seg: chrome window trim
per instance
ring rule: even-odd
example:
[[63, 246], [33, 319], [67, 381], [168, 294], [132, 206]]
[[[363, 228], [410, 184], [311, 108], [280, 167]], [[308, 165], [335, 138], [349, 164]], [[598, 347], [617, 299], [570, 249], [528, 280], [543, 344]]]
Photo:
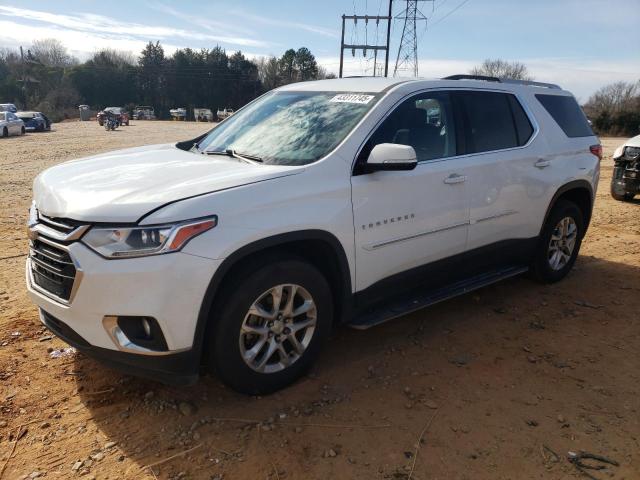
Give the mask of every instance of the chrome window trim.
[[[353, 160], [351, 168], [353, 177], [358, 158], [366, 144], [380, 126], [400, 104], [414, 96], [432, 92], [446, 92], [464, 91], [475, 92], [477, 91], [499, 93], [514, 95], [516, 99], [524, 111], [534, 130], [527, 142], [521, 146], [507, 148], [466, 154], [427, 160], [418, 161], [417, 167], [428, 164], [459, 159], [469, 158], [482, 155], [520, 150], [527, 148], [534, 142], [540, 131], [540, 126], [527, 103], [523, 99], [523, 95], [519, 92], [494, 88], [447, 87], [439, 87], [435, 88], [428, 88], [416, 91], [406, 95], [397, 101], [374, 126], [367, 135], [364, 140], [358, 148]], [[456, 131], [456, 135], [460, 132]]]

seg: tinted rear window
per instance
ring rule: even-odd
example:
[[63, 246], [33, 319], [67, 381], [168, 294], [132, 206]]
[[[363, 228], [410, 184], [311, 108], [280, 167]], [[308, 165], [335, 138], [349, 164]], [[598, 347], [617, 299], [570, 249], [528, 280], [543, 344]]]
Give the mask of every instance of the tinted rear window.
[[583, 112], [577, 103], [574, 97], [570, 96], [549, 95], [539, 94], [535, 96], [543, 106], [561, 128], [567, 136], [571, 138], [593, 136], [594, 134]]
[[517, 147], [519, 143], [509, 100], [509, 94], [490, 92], [467, 92], [459, 94], [467, 117], [466, 134], [466, 153], [476, 153]]

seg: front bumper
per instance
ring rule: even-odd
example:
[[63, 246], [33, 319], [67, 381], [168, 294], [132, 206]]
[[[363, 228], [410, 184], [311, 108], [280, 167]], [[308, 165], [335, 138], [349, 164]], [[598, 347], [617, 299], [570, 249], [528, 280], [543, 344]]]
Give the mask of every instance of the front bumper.
[[40, 308], [39, 310], [41, 322], [54, 334], [79, 351], [102, 362], [108, 366], [124, 373], [133, 375], [172, 385], [190, 385], [196, 383], [199, 377], [199, 359], [196, 351], [192, 349], [162, 356], [149, 356], [124, 352], [93, 346], [67, 325]]
[[[146, 257], [111, 260], [101, 257], [80, 242], [75, 242], [65, 246], [76, 267], [77, 272], [72, 297], [66, 302], [50, 294], [34, 283], [31, 267], [31, 259], [27, 259], [26, 270], [26, 282], [30, 297], [45, 314], [42, 322], [56, 334], [79, 349], [110, 364], [126, 366], [128, 371], [146, 376], [156, 377], [154, 370], [162, 376], [174, 374], [188, 377], [197, 371], [199, 364], [194, 347], [195, 334], [201, 306], [208, 286], [221, 261], [208, 259], [180, 252]], [[116, 316], [151, 317], [156, 320], [166, 341], [167, 350], [160, 352], [135, 351], [116, 341], [105, 320]], [[187, 369], [183, 363], [189, 361], [193, 364]], [[151, 375], [144, 375], [148, 369]]]

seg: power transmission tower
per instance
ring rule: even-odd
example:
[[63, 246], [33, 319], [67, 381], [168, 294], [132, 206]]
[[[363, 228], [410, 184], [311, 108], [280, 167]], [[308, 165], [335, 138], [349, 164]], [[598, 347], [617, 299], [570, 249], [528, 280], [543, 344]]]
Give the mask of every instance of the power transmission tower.
[[418, 56], [417, 33], [417, 24], [422, 21], [426, 22], [427, 18], [418, 7], [418, 3], [427, 1], [432, 2], [432, 6], [434, 0], [406, 0], [406, 9], [395, 18], [404, 20], [403, 29], [395, 65], [394, 74], [394, 78], [400, 70], [404, 70], [411, 71], [414, 77], [418, 77]]
[[[345, 49], [351, 50], [354, 57], [356, 50], [362, 51], [365, 58], [368, 50], [373, 51], [374, 59], [374, 77], [377, 73], [377, 59], [379, 51], [385, 51], [385, 60], [384, 77], [388, 76], [389, 53], [390, 47], [390, 39], [392, 16], [392, 0], [389, 0], [389, 8], [387, 16], [351, 15], [342, 15], [342, 31], [341, 40], [340, 59], [339, 76], [341, 79], [343, 75], [344, 55]], [[345, 44], [345, 24], [347, 20], [354, 22], [354, 26], [357, 26], [358, 20], [364, 20], [366, 26], [371, 21], [375, 21], [377, 26], [382, 21], [387, 21], [386, 41], [385, 45], [371, 45], [366, 43], [362, 44]]]

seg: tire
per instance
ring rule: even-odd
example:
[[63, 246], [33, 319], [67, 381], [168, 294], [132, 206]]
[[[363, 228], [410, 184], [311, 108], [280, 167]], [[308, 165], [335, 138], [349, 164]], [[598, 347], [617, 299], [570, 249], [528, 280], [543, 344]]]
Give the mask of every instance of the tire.
[[[258, 265], [253, 264], [235, 274], [220, 295], [221, 301], [214, 306], [207, 340], [210, 354], [208, 359], [209, 369], [217, 374], [222, 381], [239, 392], [254, 395], [271, 393], [291, 384], [304, 374], [318, 356], [321, 346], [329, 335], [333, 319], [333, 302], [330, 288], [325, 278], [315, 267], [296, 257], [278, 255]], [[292, 308], [293, 312], [309, 309], [290, 320], [287, 313], [287, 300], [291, 295], [293, 285], [297, 287]], [[281, 286], [281, 310], [273, 308], [274, 296], [272, 291], [275, 287], [276, 293]], [[249, 314], [249, 310], [256, 305], [253, 311], [268, 314], [264, 317]], [[290, 339], [293, 334], [300, 349], [295, 349]], [[285, 316], [270, 317], [273, 312], [282, 312]], [[286, 356], [281, 355], [280, 349], [269, 351], [277, 346], [281, 347]], [[292, 333], [294, 324], [299, 329]], [[252, 348], [257, 352], [252, 358]], [[268, 318], [274, 318], [270, 325]], [[250, 359], [245, 361], [243, 354]]]
[[635, 195], [631, 193], [625, 193], [621, 195], [616, 193], [612, 191], [611, 194], [614, 199], [618, 201], [628, 202], [632, 200], [634, 200], [633, 199]]
[[39, 125], [37, 129], [38, 132], [44, 132], [45, 130], [45, 125], [43, 124], [39, 124]]
[[611, 197], [618, 201], [630, 201], [634, 198], [635, 194], [627, 192], [613, 184], [613, 182], [612, 181], [611, 188]]
[[3, 138], [7, 138], [9, 135], [8, 130], [5, 126], [5, 128], [3, 128], [2, 135]]
[[[569, 273], [577, 258], [585, 231], [583, 214], [576, 204], [567, 200], [559, 200], [551, 211], [543, 228], [531, 266], [531, 274], [538, 281], [542, 283], [554, 283], [560, 281]], [[562, 255], [553, 255], [558, 250]], [[566, 224], [566, 230], [562, 229]]]
[[24, 126], [22, 127], [21, 128], [21, 135], [25, 135], [26, 134], [26, 130]]
[[98, 125], [102, 127], [104, 123], [104, 122], [99, 121], [98, 123], [100, 124]]

